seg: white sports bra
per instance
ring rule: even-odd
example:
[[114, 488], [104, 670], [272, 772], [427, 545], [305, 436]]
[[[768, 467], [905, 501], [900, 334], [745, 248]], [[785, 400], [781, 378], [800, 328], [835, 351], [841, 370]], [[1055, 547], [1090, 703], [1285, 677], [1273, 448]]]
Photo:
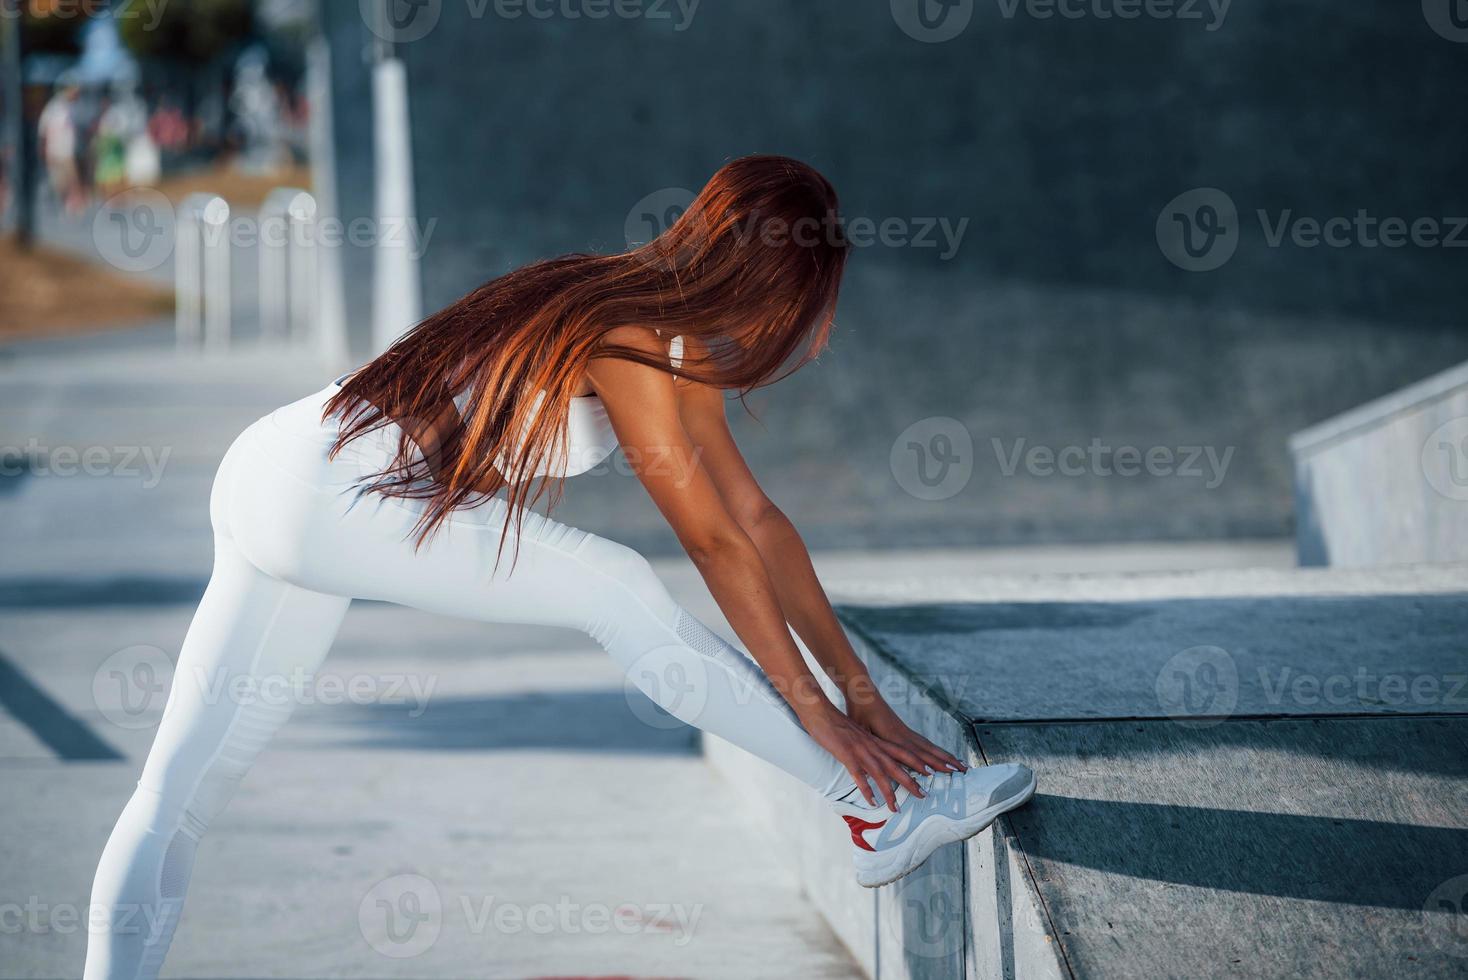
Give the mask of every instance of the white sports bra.
[[[561, 472], [568, 477], [586, 473], [608, 458], [618, 448], [618, 441], [610, 423], [606, 410], [599, 397], [594, 395], [572, 397], [566, 421], [564, 445], [564, 470], [561, 459], [548, 455], [530, 474], [510, 474], [506, 471], [503, 453], [495, 457], [496, 466], [512, 484]], [[684, 345], [682, 336], [676, 336], [669, 342], [669, 358], [673, 367], [682, 367]], [[453, 400], [461, 416], [465, 413], [469, 392], [467, 388], [455, 395]], [[546, 397], [545, 390], [536, 393], [534, 412], [538, 412]]]

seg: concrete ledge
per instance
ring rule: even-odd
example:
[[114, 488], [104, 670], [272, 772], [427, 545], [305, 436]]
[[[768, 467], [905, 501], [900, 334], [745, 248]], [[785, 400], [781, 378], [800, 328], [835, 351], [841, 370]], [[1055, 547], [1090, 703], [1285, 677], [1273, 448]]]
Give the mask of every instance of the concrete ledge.
[[1293, 435], [1289, 446], [1294, 460], [1297, 551], [1300, 564], [1345, 567], [1468, 560], [1468, 364], [1464, 364]]
[[917, 730], [972, 763], [1023, 762], [1041, 774], [1035, 801], [964, 845], [944, 848], [910, 877], [874, 892], [855, 886], [843, 826], [805, 787], [728, 745], [706, 738], [707, 754], [771, 828], [770, 841], [866, 973], [877, 978], [1066, 978], [1100, 976], [1459, 976], [1468, 964], [1468, 703], [1460, 637], [1468, 634], [1468, 594], [1462, 593], [1462, 566], [1374, 571], [1304, 570], [1279, 576], [1262, 596], [1231, 574], [1096, 577], [1032, 583], [1031, 600], [841, 606], [846, 631], [883, 692]]
[[1289, 441], [1291, 453], [1301, 454], [1319, 451], [1362, 432], [1371, 430], [1398, 417], [1412, 415], [1468, 386], [1468, 363], [1464, 363], [1335, 416], [1292, 435]]
[[[1031, 879], [1015, 846], [1006, 817], [962, 846], [949, 846], [935, 853], [920, 870], [880, 890], [858, 886], [851, 868], [849, 839], [842, 823], [809, 789], [782, 772], [715, 737], [704, 736], [705, 756], [735, 785], [769, 830], [771, 843], [797, 875], [807, 895], [870, 977], [908, 980], [1032, 978], [1043, 980], [1068, 976], [1060, 967], [1057, 949]], [[984, 762], [971, 728], [961, 717], [939, 705], [915, 679], [848, 629], [854, 648], [867, 664], [880, 690], [924, 736], [975, 766]]]

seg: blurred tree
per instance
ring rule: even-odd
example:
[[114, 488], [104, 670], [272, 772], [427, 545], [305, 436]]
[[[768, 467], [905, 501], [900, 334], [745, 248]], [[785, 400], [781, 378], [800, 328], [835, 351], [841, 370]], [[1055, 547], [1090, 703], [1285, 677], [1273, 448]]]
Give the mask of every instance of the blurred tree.
[[[150, 16], [117, 16], [124, 44], [138, 57], [202, 65], [225, 53], [251, 34], [254, 24], [252, 0], [175, 0], [160, 7]], [[139, 4], [142, 0], [120, 0], [119, 9], [124, 10]]]

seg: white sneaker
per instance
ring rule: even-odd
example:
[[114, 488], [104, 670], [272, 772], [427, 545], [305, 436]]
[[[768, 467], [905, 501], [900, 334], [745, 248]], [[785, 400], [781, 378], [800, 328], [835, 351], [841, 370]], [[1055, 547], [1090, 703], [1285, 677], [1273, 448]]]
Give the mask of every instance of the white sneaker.
[[859, 885], [875, 888], [896, 880], [915, 870], [940, 846], [972, 837], [988, 827], [1000, 814], [1019, 807], [1032, 797], [1037, 786], [1035, 774], [1023, 765], [1008, 763], [967, 769], [961, 773], [942, 772], [914, 777], [927, 795], [918, 799], [899, 786], [896, 790], [898, 813], [889, 810], [879, 796], [877, 806], [868, 805], [856, 788], [830, 805], [848, 824], [854, 848], [853, 860]]

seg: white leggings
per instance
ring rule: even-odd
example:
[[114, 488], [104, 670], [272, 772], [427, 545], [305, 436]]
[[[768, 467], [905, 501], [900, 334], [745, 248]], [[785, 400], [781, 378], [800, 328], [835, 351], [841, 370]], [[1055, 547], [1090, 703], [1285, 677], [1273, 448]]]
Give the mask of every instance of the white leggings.
[[183, 644], [162, 722], [138, 783], [103, 852], [94, 885], [85, 980], [135, 980], [157, 976], [179, 916], [198, 841], [298, 698], [241, 697], [230, 692], [293, 689], [314, 673], [328, 651], [352, 597], [370, 598], [483, 621], [572, 627], [593, 636], [652, 700], [682, 721], [718, 735], [789, 772], [831, 799], [853, 786], [842, 765], [812, 741], [756, 665], [676, 604], [645, 559], [626, 547], [532, 513], [527, 515], [512, 569], [513, 540], [495, 571], [505, 504], [497, 499], [460, 511], [416, 552], [410, 534], [421, 504], [357, 493], [357, 480], [381, 469], [398, 437], [396, 426], [354, 441], [333, 461], [325, 457], [336, 427], [319, 419], [333, 386], [258, 420], [231, 445], [216, 478], [210, 502], [215, 541], [214, 572]]

